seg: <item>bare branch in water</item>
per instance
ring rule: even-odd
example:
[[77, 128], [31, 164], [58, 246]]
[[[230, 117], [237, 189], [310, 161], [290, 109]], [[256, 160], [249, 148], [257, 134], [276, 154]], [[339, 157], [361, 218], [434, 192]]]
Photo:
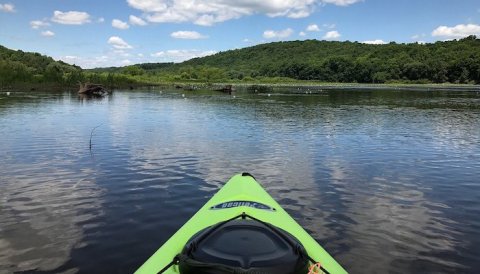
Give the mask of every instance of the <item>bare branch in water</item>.
[[95, 130], [96, 129], [102, 125], [101, 123], [100, 125], [99, 125], [95, 127], [91, 130], [91, 134], [89, 144], [89, 148], [91, 152], [92, 149], [92, 142], [93, 134]]

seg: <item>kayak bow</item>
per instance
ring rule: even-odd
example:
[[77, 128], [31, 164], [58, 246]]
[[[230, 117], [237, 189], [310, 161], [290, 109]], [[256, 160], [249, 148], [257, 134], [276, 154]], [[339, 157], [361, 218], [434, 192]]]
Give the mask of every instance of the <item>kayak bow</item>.
[[[294, 261], [299, 265], [301, 256], [309, 258], [308, 269], [317, 261], [321, 265], [324, 272], [334, 274], [348, 273], [262, 188], [250, 174], [244, 173], [234, 176], [188, 221], [136, 271], [137, 274], [152, 273], [166, 273], [170, 274], [189, 273], [210, 273], [205, 266], [205, 259], [198, 259], [215, 257], [217, 261], [207, 267], [222, 265], [223, 269], [241, 269], [242, 273], [259, 273], [260, 265], [265, 263], [266, 258], [281, 257], [280, 262], [286, 262], [285, 256], [291, 248], [295, 254], [300, 253], [298, 260]], [[191, 258], [183, 260], [188, 254], [195, 257], [196, 261], [190, 264]], [[204, 272], [196, 270], [186, 271], [199, 266], [203, 267]], [[256, 254], [232, 254], [236, 252], [244, 252]], [[225, 266], [226, 262], [232, 262], [234, 266]], [[225, 270], [214, 273], [234, 273]], [[201, 241], [203, 245], [212, 245], [207, 247], [199, 247]], [[182, 262], [191, 266], [183, 266], [182, 272]], [[228, 248], [226, 254], [220, 254]], [[265, 252], [273, 252], [267, 256]], [[234, 237], [242, 239], [228, 239]], [[247, 271], [252, 268], [252, 272]], [[261, 273], [271, 273], [267, 271]], [[301, 254], [306, 252], [305, 256]]]

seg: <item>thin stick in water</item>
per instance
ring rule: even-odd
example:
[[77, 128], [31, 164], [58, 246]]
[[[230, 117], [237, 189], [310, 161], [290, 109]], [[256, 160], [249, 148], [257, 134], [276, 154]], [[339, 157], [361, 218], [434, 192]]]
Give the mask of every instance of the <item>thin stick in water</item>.
[[93, 134], [95, 130], [96, 129], [102, 125], [103, 124], [101, 124], [97, 126], [92, 129], [91, 132], [89, 144], [89, 148], [91, 152], [92, 149], [92, 140]]

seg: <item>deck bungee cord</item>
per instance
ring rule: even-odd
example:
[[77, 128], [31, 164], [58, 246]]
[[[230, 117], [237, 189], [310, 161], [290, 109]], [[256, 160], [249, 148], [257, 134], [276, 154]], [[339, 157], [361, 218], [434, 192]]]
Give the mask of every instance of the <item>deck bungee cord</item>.
[[[281, 237], [291, 245], [296, 247], [296, 251], [300, 253], [304, 257], [308, 259], [311, 264], [308, 269], [308, 274], [315, 274], [320, 273], [331, 274], [326, 269], [322, 267], [320, 262], [317, 262], [309, 256], [303, 248], [299, 246], [298, 247], [299, 243], [293, 242], [290, 238], [286, 237], [284, 233], [280, 231], [274, 226], [260, 220], [243, 212], [243, 213], [225, 221], [221, 222], [217, 224], [213, 227], [209, 229], [208, 233], [203, 234], [193, 242], [188, 245], [184, 250], [186, 249], [186, 254], [190, 253], [198, 246], [200, 242], [213, 233], [222, 226], [232, 221], [236, 220], [240, 218], [244, 220], [248, 218], [261, 224], [269, 228], [279, 236]], [[208, 267], [213, 268], [216, 270], [224, 271], [226, 273], [248, 273], [248, 270], [239, 269], [234, 267], [230, 267], [213, 263], [197, 263], [197, 267], [208, 268]], [[188, 255], [182, 254], [177, 254], [170, 263], [161, 269], [157, 274], [161, 274], [168, 270], [171, 267], [175, 265], [179, 265], [180, 262], [188, 262]]]

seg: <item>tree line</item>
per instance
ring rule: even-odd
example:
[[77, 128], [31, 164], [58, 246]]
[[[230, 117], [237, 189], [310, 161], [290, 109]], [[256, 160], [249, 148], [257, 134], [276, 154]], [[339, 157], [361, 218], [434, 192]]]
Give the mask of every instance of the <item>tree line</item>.
[[11, 50], [0, 46], [0, 86], [7, 86], [16, 83], [57, 83], [65, 85], [75, 85], [79, 82], [91, 82], [104, 84], [112, 87], [141, 84], [153, 84], [183, 81], [204, 82], [208, 83], [226, 81], [258, 81], [271, 82], [287, 80], [302, 80], [328, 82], [361, 83], [447, 83], [480, 84], [480, 40], [475, 36], [470, 36], [463, 39], [423, 44], [416, 43], [400, 44], [393, 42], [381, 45], [372, 45], [351, 41], [342, 42], [313, 40], [277, 42], [222, 52], [206, 57], [196, 58], [180, 63], [149, 63], [123, 67], [102, 68], [90, 70], [84, 70], [77, 66], [67, 64], [39, 54]]
[[55, 61], [53, 58], [36, 53], [25, 52], [21, 50], [12, 50], [0, 45], [0, 88], [18, 84], [42, 85], [43, 84], [54, 84], [62, 86], [77, 86], [79, 82], [87, 82], [98, 83], [110, 86], [124, 86], [137, 83], [137, 80], [125, 74], [104, 72], [93, 72], [84, 70], [78, 66], [68, 64], [62, 61]]
[[193, 59], [178, 65], [178, 71], [185, 71], [185, 67], [208, 66], [222, 69], [228, 78], [241, 80], [246, 77], [254, 78], [261, 77], [286, 77], [299, 80], [313, 80], [329, 82], [347, 82], [370, 83], [401, 82], [436, 83], [480, 83], [480, 40], [475, 36], [470, 36], [460, 40], [440, 41], [435, 43], [423, 44], [416, 43], [404, 44], [391, 43], [380, 45], [373, 45], [356, 42], [338, 42], [313, 40], [301, 41], [277, 42], [224, 52], [211, 56]]

